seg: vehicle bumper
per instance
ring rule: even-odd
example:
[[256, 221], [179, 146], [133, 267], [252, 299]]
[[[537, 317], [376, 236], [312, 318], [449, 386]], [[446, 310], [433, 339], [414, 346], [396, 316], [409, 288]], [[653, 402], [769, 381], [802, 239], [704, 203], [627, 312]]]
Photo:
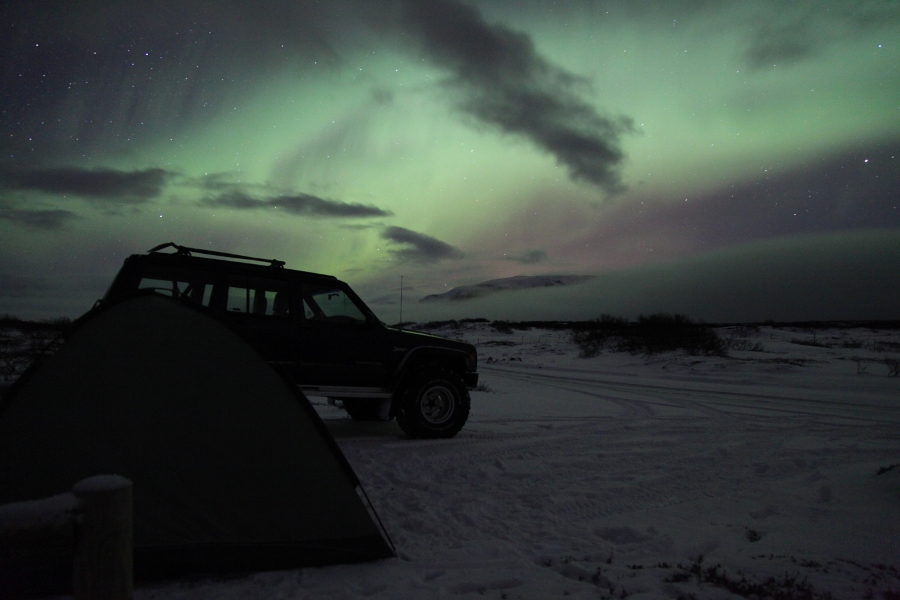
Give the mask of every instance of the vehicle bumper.
[[471, 389], [477, 387], [478, 383], [479, 374], [476, 372], [467, 372], [464, 376], [464, 382], [467, 388]]

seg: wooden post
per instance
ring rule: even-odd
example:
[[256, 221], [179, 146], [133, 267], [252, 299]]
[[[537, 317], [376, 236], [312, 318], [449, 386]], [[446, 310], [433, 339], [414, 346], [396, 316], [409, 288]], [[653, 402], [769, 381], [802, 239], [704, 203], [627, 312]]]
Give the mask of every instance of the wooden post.
[[72, 492], [80, 502], [80, 513], [76, 515], [77, 520], [75, 546], [73, 561], [73, 600], [131, 600], [133, 596], [133, 564], [132, 481], [115, 475], [99, 475], [79, 481], [73, 488]]

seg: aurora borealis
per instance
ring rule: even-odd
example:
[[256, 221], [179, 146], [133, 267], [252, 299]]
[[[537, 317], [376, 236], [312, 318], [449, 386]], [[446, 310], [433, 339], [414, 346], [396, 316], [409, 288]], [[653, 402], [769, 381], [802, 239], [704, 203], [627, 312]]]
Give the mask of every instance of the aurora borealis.
[[[699, 318], [795, 318], [823, 284], [822, 256], [853, 259], [827, 280], [827, 297], [809, 318], [900, 318], [896, 271], [900, 263], [900, 9], [896, 2], [678, 1], [555, 2], [418, 0], [339, 1], [25, 2], [3, 2], [0, 183], [0, 312], [26, 317], [78, 316], [101, 295], [126, 256], [166, 242], [285, 260], [288, 267], [333, 274], [346, 280], [391, 323], [401, 274], [410, 301], [454, 286], [521, 274], [591, 274], [633, 290], [608, 306], [579, 292], [582, 318], [621, 312], [641, 293], [641, 311], [682, 311]], [[732, 281], [735, 270], [765, 274], [758, 260], [781, 253], [794, 270], [777, 280], [787, 282], [732, 312], [709, 310], [709, 296], [652, 291], [659, 302], [647, 301], [650, 279], [675, 289], [688, 271], [693, 281]]]

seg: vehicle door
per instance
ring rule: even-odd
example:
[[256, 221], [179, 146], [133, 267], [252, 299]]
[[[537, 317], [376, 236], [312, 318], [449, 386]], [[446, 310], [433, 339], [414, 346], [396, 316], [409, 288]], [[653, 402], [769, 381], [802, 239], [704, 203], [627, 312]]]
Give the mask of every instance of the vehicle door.
[[303, 385], [382, 388], [388, 384], [386, 364], [389, 354], [383, 329], [355, 299], [347, 294], [341, 282], [327, 283], [301, 283], [303, 316], [298, 332], [297, 342], [298, 364], [298, 382]]
[[224, 300], [225, 318], [240, 329], [247, 333], [260, 349], [267, 361], [282, 365], [290, 371], [293, 367], [296, 359], [295, 348], [295, 315], [291, 314], [290, 286], [287, 279], [276, 276], [258, 276], [239, 274], [226, 274], [225, 279]]

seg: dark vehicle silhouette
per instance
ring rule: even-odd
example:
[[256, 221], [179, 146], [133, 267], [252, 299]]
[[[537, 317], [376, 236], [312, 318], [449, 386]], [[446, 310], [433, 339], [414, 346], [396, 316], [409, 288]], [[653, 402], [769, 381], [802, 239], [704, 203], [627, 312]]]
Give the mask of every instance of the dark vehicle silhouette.
[[[477, 352], [473, 345], [436, 336], [389, 327], [382, 323], [348, 285], [332, 276], [288, 269], [284, 262], [179, 246], [171, 243], [158, 246], [143, 254], [129, 256], [104, 297], [104, 301], [145, 289], [201, 305], [235, 326], [255, 341], [267, 360], [290, 374], [305, 393], [340, 400], [352, 418], [360, 420], [388, 420], [395, 417], [403, 431], [413, 438], [441, 438], [454, 436], [465, 425], [470, 409], [469, 390], [477, 385]], [[161, 252], [170, 247], [176, 252]]]

